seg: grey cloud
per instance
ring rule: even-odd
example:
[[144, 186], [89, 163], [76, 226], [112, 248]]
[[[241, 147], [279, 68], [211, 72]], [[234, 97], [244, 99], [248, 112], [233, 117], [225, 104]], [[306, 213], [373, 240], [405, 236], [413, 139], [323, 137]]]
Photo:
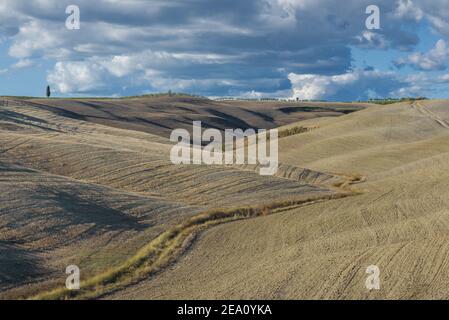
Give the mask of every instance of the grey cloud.
[[[400, 10], [397, 2], [389, 0], [376, 1], [382, 12], [381, 29], [367, 35], [365, 27], [365, 6], [372, 4], [372, 0], [348, 0], [344, 2], [327, 0], [189, 0], [179, 1], [157, 0], [98, 1], [78, 0], [2, 0], [0, 7], [0, 17], [13, 16], [0, 22], [0, 32], [11, 41], [10, 55], [19, 59], [30, 59], [47, 58], [59, 63], [49, 73], [49, 81], [59, 80], [61, 92], [90, 92], [94, 90], [105, 90], [108, 83], [108, 90], [119, 91], [125, 86], [139, 90], [150, 87], [155, 90], [164, 90], [172, 80], [173, 86], [209, 95], [252, 92], [255, 88], [263, 94], [275, 93], [289, 88], [287, 73], [328, 75], [343, 74], [351, 69], [351, 46], [400, 49], [409, 51], [419, 42], [414, 29], [416, 19], [400, 19], [398, 15], [410, 17], [417, 9], [423, 12], [421, 19], [444, 19], [437, 5], [431, 5], [423, 1], [416, 1]], [[65, 6], [76, 3], [81, 9], [81, 31], [69, 31], [65, 29]], [[78, 84], [60, 73], [78, 69], [87, 71], [95, 69], [98, 74], [95, 85], [88, 83]], [[114, 57], [133, 57], [134, 66], [124, 75], [107, 67], [106, 63], [113, 64]], [[202, 59], [202, 57], [215, 55], [217, 59]], [[443, 0], [436, 0], [441, 6], [448, 3]], [[196, 54], [200, 59], [192, 59]]]

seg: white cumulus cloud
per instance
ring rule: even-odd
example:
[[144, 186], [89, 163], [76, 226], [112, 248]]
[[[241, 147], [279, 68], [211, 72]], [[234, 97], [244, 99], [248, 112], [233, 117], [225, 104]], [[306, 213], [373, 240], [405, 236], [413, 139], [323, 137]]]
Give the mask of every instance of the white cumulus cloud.
[[95, 64], [90, 64], [83, 62], [57, 62], [52, 72], [48, 74], [47, 80], [56, 90], [56, 91], [61, 93], [86, 92], [96, 90], [104, 86], [102, 75], [105, 72], [102, 68]]
[[419, 53], [421, 52], [414, 53], [404, 58], [397, 59], [395, 63], [399, 68], [400, 67], [407, 65], [419, 70], [443, 70], [447, 68], [447, 61], [449, 57], [449, 49], [446, 42], [440, 38], [437, 42], [434, 48], [429, 51], [425, 53]]
[[371, 98], [386, 97], [392, 94], [396, 90], [400, 89], [405, 84], [392, 72], [385, 72], [374, 70], [355, 70], [344, 74], [336, 75], [296, 74], [290, 73], [288, 77], [292, 84], [293, 90], [293, 97], [303, 100], [339, 100], [346, 101], [365, 100]]

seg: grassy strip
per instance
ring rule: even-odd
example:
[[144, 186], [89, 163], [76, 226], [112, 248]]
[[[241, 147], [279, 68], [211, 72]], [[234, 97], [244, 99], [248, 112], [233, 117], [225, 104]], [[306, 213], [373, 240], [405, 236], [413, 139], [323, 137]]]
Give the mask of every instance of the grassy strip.
[[286, 137], [303, 133], [310, 131], [310, 129], [302, 126], [296, 126], [294, 127], [282, 130], [279, 130], [278, 135], [279, 138], [283, 138]]
[[[278, 138], [284, 138], [290, 136], [299, 134], [311, 131], [313, 129], [318, 128], [316, 127], [310, 127], [296, 126], [294, 127], [281, 130], [278, 130]], [[248, 137], [244, 137], [244, 147], [247, 148], [248, 146]], [[224, 142], [222, 145], [222, 152], [226, 152], [226, 145]], [[232, 148], [234, 150], [236, 150], [236, 143], [233, 143]], [[270, 140], [270, 135], [268, 134], [266, 138], [268, 140]], [[257, 133], [256, 136], [257, 141], [260, 139]]]
[[357, 194], [354, 192], [341, 193], [323, 196], [317, 196], [306, 199], [283, 201], [261, 206], [247, 207], [224, 210], [216, 210], [199, 214], [176, 226], [167, 230], [142, 248], [132, 257], [121, 265], [81, 282], [79, 290], [69, 290], [65, 288], [60, 288], [39, 294], [31, 299], [46, 300], [83, 299], [90, 299], [97, 298], [105, 294], [128, 286], [152, 275], [176, 260], [182, 252], [187, 242], [203, 229], [226, 222], [271, 214], [274, 210], [313, 203], [318, 201], [342, 198]]

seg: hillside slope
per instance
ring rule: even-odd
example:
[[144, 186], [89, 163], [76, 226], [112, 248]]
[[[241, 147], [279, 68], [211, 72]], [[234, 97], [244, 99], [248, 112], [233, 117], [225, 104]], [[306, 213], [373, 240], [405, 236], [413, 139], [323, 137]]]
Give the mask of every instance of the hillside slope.
[[[117, 128], [110, 121], [104, 125], [78, 119], [27, 103], [11, 104], [0, 108], [0, 244], [0, 298], [27, 298], [65, 285], [65, 267], [74, 264], [80, 266], [83, 279], [88, 279], [102, 273], [110, 272], [134, 259], [139, 250], [150, 244], [165, 232], [201, 214], [237, 208], [261, 207], [275, 203], [288, 205], [313, 199], [330, 198], [338, 191], [322, 181], [333, 181], [331, 176], [309, 171], [301, 177], [289, 180], [278, 177], [263, 177], [256, 172], [235, 167], [195, 165], [173, 165], [168, 158], [172, 144], [164, 137], [144, 132]], [[324, 183], [314, 184], [310, 181], [319, 181]]]
[[15, 104], [32, 106], [36, 109], [46, 110], [61, 116], [101, 124], [118, 128], [135, 130], [157, 135], [168, 138], [173, 129], [180, 128], [191, 130], [193, 121], [202, 121], [203, 127], [223, 129], [229, 128], [233, 129], [262, 128], [269, 129], [301, 120], [319, 117], [335, 117], [363, 109], [366, 105], [362, 104], [338, 103], [298, 103], [270, 101], [266, 102], [248, 101], [214, 101], [202, 98], [161, 96], [163, 97], [146, 97], [123, 99], [49, 99], [14, 100]]
[[[337, 118], [309, 120], [305, 123], [317, 125], [317, 130], [281, 139], [281, 162], [325, 172], [364, 176], [366, 181], [353, 186], [364, 193], [358, 196], [312, 204], [264, 217], [224, 224], [208, 230], [202, 234], [189, 254], [185, 255], [176, 265], [155, 277], [116, 293], [109, 298], [153, 298], [296, 299], [319, 299], [390, 298], [449, 299], [449, 132], [444, 123], [449, 117], [449, 101], [424, 101], [419, 105], [407, 103], [384, 106], [374, 106], [362, 111]], [[381, 290], [368, 291], [365, 286], [366, 268], [374, 264], [380, 268]]]

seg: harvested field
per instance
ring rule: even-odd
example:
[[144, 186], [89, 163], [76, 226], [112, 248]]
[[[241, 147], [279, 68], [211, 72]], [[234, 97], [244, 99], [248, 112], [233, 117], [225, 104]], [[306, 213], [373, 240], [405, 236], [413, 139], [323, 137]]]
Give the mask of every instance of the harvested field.
[[62, 116], [120, 128], [146, 132], [168, 138], [172, 129], [181, 128], [191, 130], [192, 121], [202, 121], [203, 127], [223, 129], [230, 128], [261, 128], [270, 129], [301, 120], [319, 117], [338, 116], [359, 110], [367, 105], [362, 104], [334, 103], [330, 104], [320, 103], [263, 102], [241, 101], [213, 101], [201, 98], [183, 97], [167, 97], [120, 99], [54, 99], [50, 100], [42, 99], [17, 101], [21, 103], [26, 103]]
[[[173, 267], [156, 277], [117, 293], [109, 298], [136, 298], [159, 299], [168, 298], [223, 299], [449, 299], [448, 281], [449, 177], [449, 131], [432, 117], [417, 111], [413, 105], [406, 103], [387, 106], [374, 106], [362, 111], [334, 119], [317, 119], [305, 121], [302, 125], [320, 125], [316, 130], [285, 138], [280, 141], [282, 163], [299, 165], [326, 172], [365, 176], [365, 181], [352, 186], [362, 192], [360, 195], [313, 204], [264, 217], [221, 225], [206, 231], [199, 238], [191, 252]], [[365, 288], [366, 267], [376, 264], [380, 270], [381, 289], [370, 291]], [[449, 101], [427, 101], [421, 104], [445, 120], [449, 114]]]
[[[79, 119], [28, 102], [18, 101], [0, 109], [0, 151], [2, 202], [0, 226], [2, 255], [0, 263], [3, 267], [0, 276], [0, 298], [29, 298], [62, 287], [65, 282], [65, 267], [73, 263], [81, 268], [84, 280], [102, 274], [112, 274], [133, 259], [138, 253], [166, 232], [201, 214], [212, 214], [218, 210], [230, 211], [228, 219], [241, 219], [240, 212], [263, 209], [256, 208], [282, 207], [346, 195], [332, 186], [331, 182], [340, 181], [340, 177], [284, 165], [278, 177], [263, 177], [247, 167], [174, 165], [168, 160], [172, 144], [164, 137], [146, 132], [116, 128], [114, 121], [110, 120], [102, 125], [88, 119]], [[87, 297], [117, 289], [119, 285], [98, 290], [97, 284], [95, 293], [85, 292]], [[166, 263], [172, 263], [179, 254], [176, 249]], [[291, 179], [282, 177], [288, 169]]]
[[[350, 107], [359, 111], [329, 111], [329, 106], [315, 103], [308, 112], [299, 104], [284, 105], [268, 102], [209, 102], [203, 100], [175, 101], [154, 98], [147, 101], [110, 100], [100, 107], [87, 106], [84, 100], [43, 100], [10, 102], [9, 106], [0, 108], [0, 183], [2, 203], [0, 211], [0, 298], [86, 299], [91, 298], [118, 299], [385, 299], [448, 299], [449, 249], [449, 131], [446, 125], [449, 118], [449, 101], [400, 102], [392, 105], [331, 105], [334, 109]], [[210, 118], [219, 118], [223, 128], [236, 126], [229, 115], [243, 119], [248, 126], [267, 128], [279, 126], [288, 133], [279, 142], [281, 162], [277, 176], [262, 177], [252, 165], [234, 166], [174, 165], [167, 159], [172, 145], [167, 139], [169, 128], [179, 125], [176, 114], [187, 107], [193, 115], [185, 122], [202, 119], [211, 126]], [[64, 291], [65, 267], [70, 264], [80, 265], [82, 275], [82, 290], [75, 292]], [[365, 286], [366, 267], [376, 265], [380, 268], [381, 290], [368, 291]], [[164, 106], [168, 112], [157, 120], [168, 128], [134, 123], [136, 109], [144, 108], [141, 117], [151, 119]], [[100, 120], [89, 113], [98, 109], [112, 113]], [[203, 110], [212, 108], [219, 104], [222, 115]], [[250, 116], [253, 111], [264, 117]]]

